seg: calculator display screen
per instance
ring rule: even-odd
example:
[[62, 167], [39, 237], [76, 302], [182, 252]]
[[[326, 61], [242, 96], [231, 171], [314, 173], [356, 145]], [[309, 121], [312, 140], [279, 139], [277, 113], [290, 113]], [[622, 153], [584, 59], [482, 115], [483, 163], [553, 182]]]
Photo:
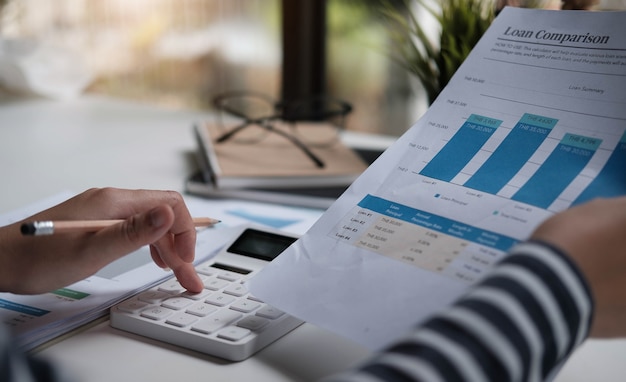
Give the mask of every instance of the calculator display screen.
[[251, 229], [246, 229], [227, 250], [228, 252], [251, 257], [267, 261], [271, 261], [298, 239], [277, 234]]

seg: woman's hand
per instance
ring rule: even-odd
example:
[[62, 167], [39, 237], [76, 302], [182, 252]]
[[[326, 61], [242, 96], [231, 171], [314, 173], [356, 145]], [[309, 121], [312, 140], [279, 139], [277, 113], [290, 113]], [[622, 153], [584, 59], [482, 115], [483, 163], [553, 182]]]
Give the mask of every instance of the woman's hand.
[[79, 233], [23, 237], [20, 232], [21, 222], [0, 228], [0, 291], [27, 294], [43, 293], [71, 284], [92, 275], [109, 263], [146, 245], [150, 245], [151, 256], [158, 266], [172, 269], [179, 282], [189, 291], [198, 292], [204, 287], [193, 266], [195, 250], [196, 233], [192, 218], [180, 194], [172, 191], [130, 190], [104, 188], [88, 190], [56, 206], [35, 215], [25, 220], [77, 220], [124, 219], [123, 222], [93, 233]]
[[590, 336], [607, 337], [626, 336], [626, 196], [612, 199], [598, 199], [562, 212], [549, 219], [539, 226], [531, 238], [552, 244], [567, 253], [581, 269], [590, 285], [595, 303], [595, 311]]

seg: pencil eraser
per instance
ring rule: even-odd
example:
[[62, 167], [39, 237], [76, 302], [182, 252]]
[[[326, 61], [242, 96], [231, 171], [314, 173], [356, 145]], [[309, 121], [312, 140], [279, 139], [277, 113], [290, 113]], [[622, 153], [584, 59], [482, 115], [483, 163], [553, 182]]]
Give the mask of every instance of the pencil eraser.
[[34, 224], [32, 223], [25, 223], [21, 225], [21, 233], [24, 235], [33, 235], [36, 233], [36, 229]]

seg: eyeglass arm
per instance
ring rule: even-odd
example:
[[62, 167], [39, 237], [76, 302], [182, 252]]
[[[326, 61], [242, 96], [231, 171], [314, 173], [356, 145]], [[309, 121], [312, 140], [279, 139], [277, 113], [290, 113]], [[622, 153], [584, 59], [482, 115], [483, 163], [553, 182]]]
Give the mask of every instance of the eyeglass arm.
[[325, 167], [324, 162], [320, 159], [303, 143], [299, 140], [293, 136], [279, 129], [275, 129], [272, 125], [264, 125], [264, 127], [282, 136], [287, 139], [299, 148], [315, 163], [317, 167], [321, 168]]
[[243, 123], [233, 128], [221, 135], [217, 137], [215, 141], [218, 143], [224, 142], [230, 139], [231, 138], [240, 131], [247, 127], [250, 123], [246, 121], [246, 122]]
[[[262, 127], [268, 130], [276, 133], [287, 139], [299, 148], [306, 155], [314, 162], [316, 166], [320, 168], [324, 168], [325, 166], [324, 162], [318, 157], [303, 143], [299, 140], [293, 136], [279, 129], [275, 129], [271, 124], [265, 123], [257, 123]], [[235, 127], [216, 138], [216, 143], [221, 143], [226, 141], [232, 138], [236, 134], [240, 131], [249, 126], [253, 122], [247, 121]]]

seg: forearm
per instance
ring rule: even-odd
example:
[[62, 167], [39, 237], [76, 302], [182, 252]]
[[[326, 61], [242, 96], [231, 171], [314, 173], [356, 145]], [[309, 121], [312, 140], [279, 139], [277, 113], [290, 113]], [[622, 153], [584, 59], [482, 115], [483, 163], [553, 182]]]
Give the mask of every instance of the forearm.
[[63, 272], [50, 272], [56, 260], [61, 265], [63, 258], [57, 254], [67, 251], [57, 250], [57, 245], [59, 238], [48, 239], [41, 237], [27, 237], [22, 235], [20, 229], [21, 222], [0, 227], [0, 292], [9, 292], [19, 294], [32, 294], [46, 292], [55, 288], [38, 289], [37, 286], [40, 282], [65, 276]]
[[591, 295], [585, 281], [579, 272], [565, 256], [541, 244], [533, 243], [519, 246], [484, 280], [455, 304], [421, 325], [411, 334], [365, 364], [353, 373], [331, 379], [333, 381], [355, 381], [366, 375], [376, 380], [509, 381], [538, 381], [546, 379], [569, 355], [574, 348], [587, 336], [593, 309]]
[[17, 246], [19, 238], [16, 238], [15, 230], [18, 229], [15, 224], [11, 225], [0, 227], [0, 292], [12, 291], [12, 287], [15, 282], [14, 276], [17, 274], [15, 264], [16, 254], [18, 250]]

